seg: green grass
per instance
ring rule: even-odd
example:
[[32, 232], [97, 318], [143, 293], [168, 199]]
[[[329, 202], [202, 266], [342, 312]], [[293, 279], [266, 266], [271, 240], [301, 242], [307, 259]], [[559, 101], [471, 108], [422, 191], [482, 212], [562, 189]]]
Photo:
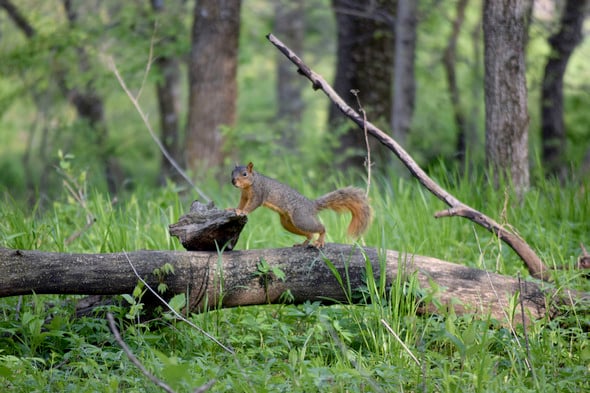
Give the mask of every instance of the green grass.
[[[590, 347], [588, 309], [567, 310], [564, 315], [537, 321], [527, 328], [528, 350], [522, 328], [501, 326], [484, 315], [457, 315], [451, 310], [440, 315], [421, 316], [418, 308], [430, 301], [411, 276], [387, 289], [368, 272], [364, 288], [348, 288], [346, 277], [338, 277], [351, 296], [366, 299], [366, 305], [342, 304], [328, 307], [317, 304], [258, 306], [221, 310], [188, 316], [193, 323], [236, 351], [233, 355], [187, 324], [170, 317], [168, 311], [147, 322], [138, 322], [128, 309], [115, 305], [106, 308], [113, 313], [126, 343], [149, 370], [179, 392], [188, 392], [214, 378], [213, 392], [387, 392], [396, 391], [489, 392], [540, 391], [581, 392], [589, 390]], [[121, 351], [102, 316], [74, 318], [74, 296], [45, 296], [0, 299], [0, 386], [9, 391], [84, 392], [155, 392], [161, 390], [147, 380]], [[0, 247], [69, 252], [108, 252], [143, 249], [182, 249], [177, 240], [169, 237], [166, 228], [191, 206], [192, 195], [181, 196], [172, 185], [159, 190], [140, 189], [116, 202], [90, 191], [83, 207], [66, 192], [46, 210], [24, 208], [6, 196], [0, 208]], [[528, 275], [517, 255], [486, 232], [461, 218], [433, 219], [434, 212], [445, 207], [412, 180], [374, 178], [370, 197], [377, 217], [363, 240], [367, 245], [421, 254], [508, 274]], [[590, 203], [587, 184], [558, 185], [540, 181], [521, 201], [489, 186], [483, 177], [454, 178], [442, 168], [432, 175], [458, 198], [502, 222], [504, 204], [508, 204], [505, 217], [549, 264], [572, 266], [579, 254], [579, 245], [590, 232]], [[277, 214], [265, 209], [253, 211], [238, 244], [238, 249], [288, 246], [302, 239], [281, 230]], [[350, 182], [346, 179], [311, 180], [296, 167], [284, 170], [294, 175], [286, 181], [311, 198]], [[349, 219], [327, 212], [322, 214], [330, 242], [346, 242], [345, 229]], [[204, 187], [220, 207], [236, 206], [240, 192], [228, 184], [222, 187]], [[576, 272], [564, 270], [556, 278], [557, 285], [589, 292], [588, 280]], [[97, 220], [65, 245], [66, 240], [85, 227], [90, 212]], [[283, 177], [269, 170], [267, 175]]]

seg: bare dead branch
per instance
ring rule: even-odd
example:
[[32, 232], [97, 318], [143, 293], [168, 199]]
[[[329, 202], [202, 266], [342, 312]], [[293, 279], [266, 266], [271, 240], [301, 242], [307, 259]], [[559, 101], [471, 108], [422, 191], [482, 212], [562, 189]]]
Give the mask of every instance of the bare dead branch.
[[5, 9], [5, 10], [9, 16], [13, 21], [22, 31], [29, 39], [36, 34], [36, 30], [29, 22], [20, 12], [12, 2], [8, 0], [0, 0], [0, 7]]
[[117, 328], [112, 314], [107, 312], [107, 317], [109, 324], [111, 330], [117, 342], [121, 347], [130, 361], [151, 381], [157, 386], [169, 393], [173, 393], [175, 392], [172, 388], [162, 381], [150, 373], [145, 367], [134, 355], [130, 348], [126, 344], [122, 338]]
[[[144, 123], [150, 135], [164, 156], [185, 180], [199, 195], [204, 201], [209, 202], [211, 199], [199, 188], [195, 184], [170, 154], [154, 132], [152, 128], [146, 113], [142, 109], [137, 99], [131, 92], [127, 86], [118, 69], [113, 58], [110, 56], [106, 57], [107, 66], [113, 73], [117, 79], [120, 85], [132, 103]], [[147, 62], [151, 64], [151, 59]], [[145, 71], [149, 71], [149, 66]]]
[[362, 129], [366, 128], [371, 135], [388, 148], [397, 156], [419, 182], [433, 194], [451, 208], [443, 213], [436, 213], [434, 218], [456, 215], [466, 218], [484, 227], [510, 246], [521, 258], [532, 276], [547, 281], [551, 279], [549, 270], [528, 244], [519, 236], [480, 212], [461, 202], [431, 179], [403, 148], [391, 137], [370, 122], [365, 121], [363, 117], [349, 106], [345, 102], [323, 78], [308, 66], [294, 53], [278, 39], [273, 34], [267, 35], [268, 40], [292, 62], [298, 67], [298, 72], [310, 80], [315, 90], [321, 89], [339, 109]]

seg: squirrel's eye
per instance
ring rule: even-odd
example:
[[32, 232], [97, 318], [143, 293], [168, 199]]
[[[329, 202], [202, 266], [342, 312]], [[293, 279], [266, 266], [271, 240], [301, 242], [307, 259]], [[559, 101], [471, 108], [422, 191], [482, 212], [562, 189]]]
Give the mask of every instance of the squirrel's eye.
[[242, 176], [246, 177], [247, 176], [247, 172], [243, 172], [242, 175]]

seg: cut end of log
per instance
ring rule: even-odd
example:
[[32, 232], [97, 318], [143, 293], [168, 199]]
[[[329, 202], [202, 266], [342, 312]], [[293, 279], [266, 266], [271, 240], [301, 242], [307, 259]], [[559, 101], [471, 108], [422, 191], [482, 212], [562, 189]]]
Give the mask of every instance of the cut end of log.
[[178, 238], [186, 250], [191, 251], [216, 251], [225, 247], [225, 250], [232, 250], [239, 238], [241, 232], [247, 221], [246, 215], [238, 215], [232, 210], [221, 210], [215, 207], [213, 201], [206, 205], [195, 200], [191, 205], [190, 212], [180, 217], [178, 222], [170, 225], [169, 230], [170, 235]]

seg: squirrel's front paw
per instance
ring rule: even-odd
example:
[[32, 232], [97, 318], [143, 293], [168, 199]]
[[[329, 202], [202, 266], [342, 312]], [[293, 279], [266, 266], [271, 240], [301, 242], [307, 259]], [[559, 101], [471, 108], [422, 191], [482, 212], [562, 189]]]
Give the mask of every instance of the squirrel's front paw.
[[236, 214], [236, 215], [240, 216], [244, 216], [247, 215], [247, 212], [241, 209], [235, 208], [234, 210]]

